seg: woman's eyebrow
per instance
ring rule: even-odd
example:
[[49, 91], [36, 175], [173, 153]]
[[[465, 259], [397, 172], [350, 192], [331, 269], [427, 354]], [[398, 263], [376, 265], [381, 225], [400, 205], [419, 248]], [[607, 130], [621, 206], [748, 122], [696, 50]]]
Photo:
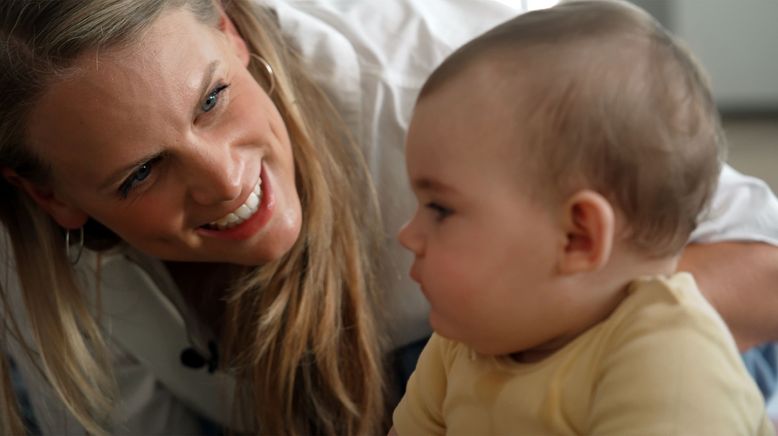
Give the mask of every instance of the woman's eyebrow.
[[133, 170], [143, 164], [152, 160], [161, 155], [161, 152], [157, 152], [146, 156], [143, 156], [129, 164], [124, 166], [113, 172], [97, 187], [101, 191], [106, 190], [123, 179], [127, 175]]
[[197, 97], [205, 96], [208, 91], [214, 75], [219, 65], [219, 60], [214, 60], [207, 65], [206, 70], [202, 77], [200, 88], [200, 92]]
[[[209, 62], [202, 77], [199, 89], [199, 94], [197, 94], [198, 103], [203, 98], [208, 94], [210, 86], [214, 75], [220, 64], [219, 60], [214, 60]], [[200, 105], [196, 103], [194, 106], [192, 115], [193, 117], [197, 115], [199, 111]]]
[[[112, 172], [110, 176], [106, 177], [104, 181], [100, 183], [98, 188], [100, 191], [107, 189], [120, 181], [128, 173], [138, 166], [155, 158], [160, 153], [155, 153], [147, 156], [143, 156], [124, 166]], [[220, 64], [219, 60], [215, 60], [208, 63], [202, 76], [199, 88], [199, 94], [197, 94], [198, 99], [207, 94], [214, 75]]]

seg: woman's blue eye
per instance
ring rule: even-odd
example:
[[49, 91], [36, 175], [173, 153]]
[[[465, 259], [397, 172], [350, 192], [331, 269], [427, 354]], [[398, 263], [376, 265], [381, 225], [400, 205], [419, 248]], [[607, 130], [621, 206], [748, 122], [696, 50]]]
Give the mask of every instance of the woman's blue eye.
[[209, 94], [202, 103], [200, 109], [204, 112], [208, 112], [216, 106], [218, 102], [220, 93], [226, 89], [229, 85], [220, 85]]
[[151, 173], [153, 166], [157, 159], [157, 157], [141, 165], [122, 183], [119, 189], [119, 192], [122, 197], [126, 198], [130, 192], [135, 186], [148, 178]]

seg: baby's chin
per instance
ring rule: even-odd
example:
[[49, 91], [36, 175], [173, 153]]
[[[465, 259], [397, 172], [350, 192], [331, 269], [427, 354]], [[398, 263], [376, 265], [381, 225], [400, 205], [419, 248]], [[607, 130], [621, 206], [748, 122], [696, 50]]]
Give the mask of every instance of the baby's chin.
[[473, 330], [465, 331], [457, 329], [448, 329], [438, 323], [433, 322], [433, 318], [431, 315], [430, 323], [435, 333], [444, 338], [452, 341], [462, 343], [479, 356], [488, 357], [502, 357], [511, 356], [522, 348], [502, 341], [496, 342], [488, 339], [494, 335], [485, 334], [485, 338], [480, 338], [472, 336]]
[[448, 340], [461, 343], [465, 345], [472, 350], [481, 355], [496, 355], [491, 352], [493, 348], [486, 346], [483, 342], [465, 334], [463, 334], [465, 329], [452, 328], [439, 320], [432, 311], [430, 315], [429, 320], [431, 327], [436, 334]]

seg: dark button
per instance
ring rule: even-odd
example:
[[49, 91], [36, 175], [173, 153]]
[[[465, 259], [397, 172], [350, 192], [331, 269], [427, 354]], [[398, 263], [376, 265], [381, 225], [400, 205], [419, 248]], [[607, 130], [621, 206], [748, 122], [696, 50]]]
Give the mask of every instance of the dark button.
[[207, 362], [205, 358], [201, 355], [194, 349], [190, 347], [185, 349], [181, 352], [180, 357], [181, 363], [185, 366], [190, 368], [197, 369], [201, 368], [206, 365]]

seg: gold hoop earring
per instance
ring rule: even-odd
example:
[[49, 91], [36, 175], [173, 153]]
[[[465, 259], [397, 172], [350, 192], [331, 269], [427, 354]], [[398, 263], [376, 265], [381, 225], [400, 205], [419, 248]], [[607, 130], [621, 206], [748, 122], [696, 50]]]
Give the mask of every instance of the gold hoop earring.
[[269, 96], [272, 94], [275, 88], [275, 77], [274, 72], [272, 67], [265, 59], [260, 56], [256, 54], [251, 53], [250, 57], [260, 63], [265, 73], [266, 79], [268, 83], [268, 88], [266, 92]]
[[79, 240], [77, 243], [76, 253], [71, 253], [70, 234], [71, 230], [66, 228], [65, 239], [65, 253], [68, 260], [70, 261], [71, 265], [76, 265], [78, 262], [82, 254], [84, 246], [84, 230], [83, 226], [79, 228]]

